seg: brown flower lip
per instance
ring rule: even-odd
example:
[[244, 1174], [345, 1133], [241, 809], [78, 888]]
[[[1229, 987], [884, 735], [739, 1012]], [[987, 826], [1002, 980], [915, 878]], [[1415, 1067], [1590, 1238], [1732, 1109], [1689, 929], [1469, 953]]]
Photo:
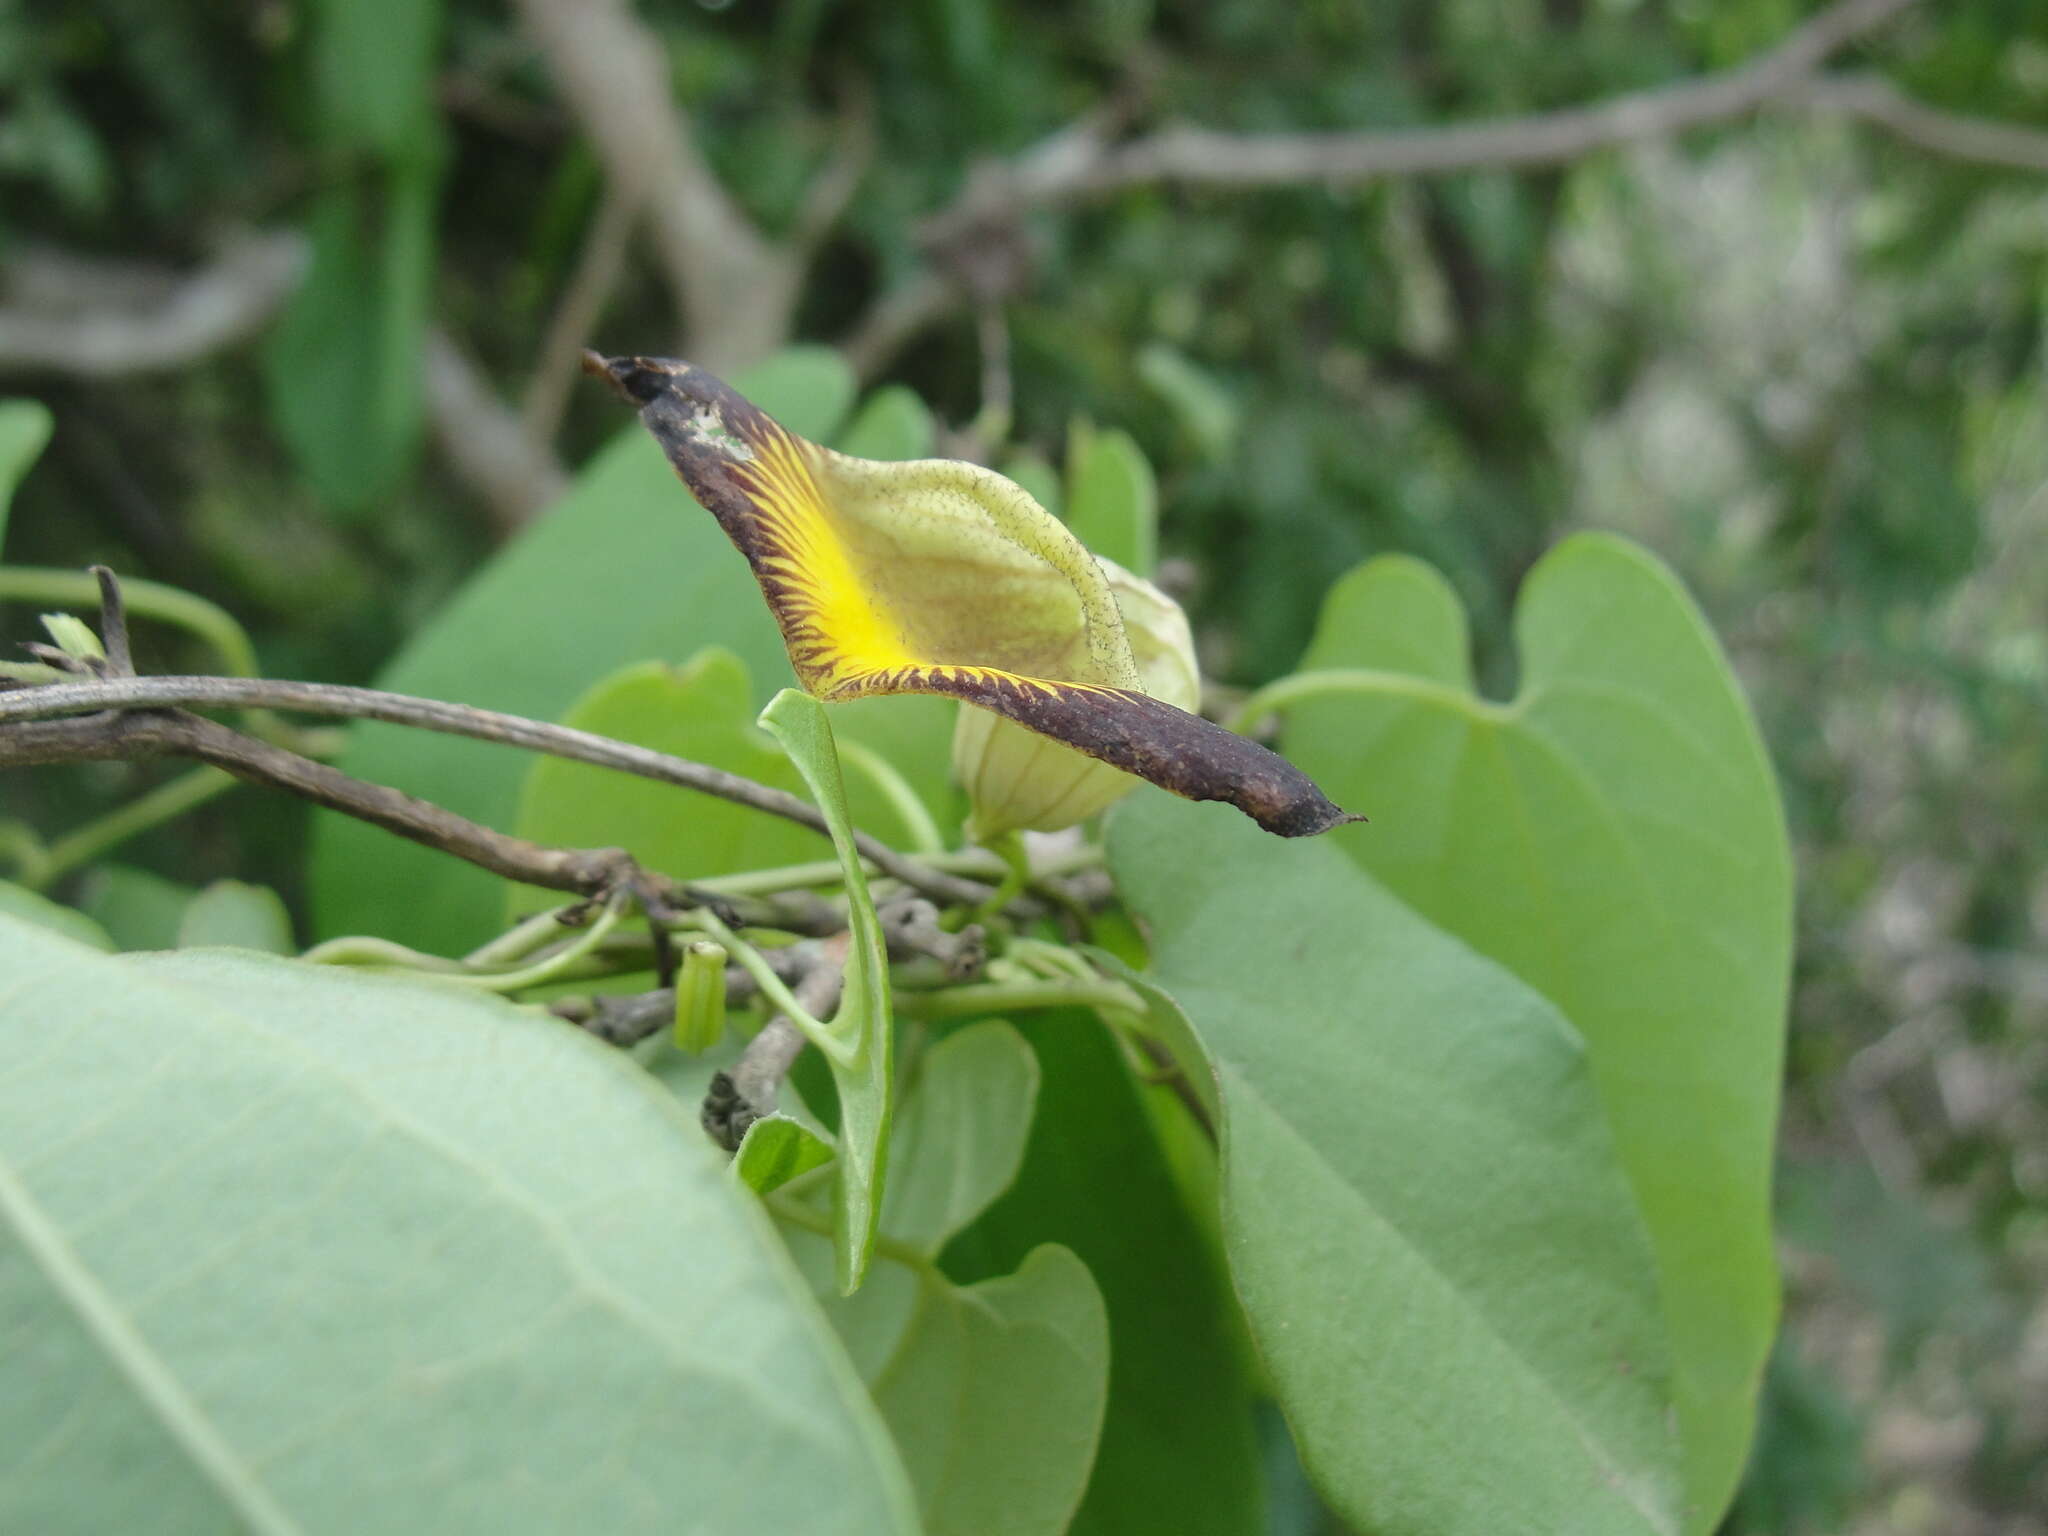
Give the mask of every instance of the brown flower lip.
[[[608, 357], [586, 350], [583, 371], [608, 381], [622, 399], [633, 405], [694, 497], [713, 514], [755, 572], [806, 690], [830, 700], [904, 692], [941, 694], [973, 704], [1188, 799], [1228, 802], [1276, 836], [1309, 837], [1364, 818], [1335, 806], [1308, 776], [1271, 749], [1134, 689], [1012, 673], [967, 655], [921, 657], [860, 670], [833, 663], [831, 627], [816, 603], [806, 600], [795, 523], [833, 538], [831, 505], [791, 445], [819, 454], [713, 375], [679, 360], [640, 356]], [[751, 461], [773, 451], [784, 475], [771, 486]], [[705, 408], [716, 408], [714, 434], [707, 438]]]

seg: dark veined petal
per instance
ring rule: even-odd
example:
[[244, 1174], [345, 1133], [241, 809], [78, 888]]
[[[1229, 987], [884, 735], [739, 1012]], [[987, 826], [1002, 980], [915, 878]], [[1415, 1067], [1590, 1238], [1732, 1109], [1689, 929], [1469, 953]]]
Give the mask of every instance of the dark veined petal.
[[876, 675], [849, 694], [919, 692], [948, 695], [990, 711], [1190, 800], [1219, 800], [1237, 807], [1269, 832], [1288, 837], [1315, 835], [1363, 817], [1347, 813], [1328, 800], [1309, 777], [1278, 754], [1219, 725], [1138, 691], [1032, 678], [972, 666], [922, 666]]
[[810, 694], [829, 700], [903, 692], [942, 693], [970, 703], [1187, 798], [1226, 800], [1280, 836], [1311, 835], [1352, 820], [1279, 755], [1144, 692], [1118, 606], [1102, 568], [1069, 532], [1016, 484], [979, 466], [944, 460], [881, 463], [849, 458], [795, 436], [711, 374], [676, 360], [586, 355], [586, 365], [632, 402], [685, 483], [747, 559], [779, 625], [798, 679]]

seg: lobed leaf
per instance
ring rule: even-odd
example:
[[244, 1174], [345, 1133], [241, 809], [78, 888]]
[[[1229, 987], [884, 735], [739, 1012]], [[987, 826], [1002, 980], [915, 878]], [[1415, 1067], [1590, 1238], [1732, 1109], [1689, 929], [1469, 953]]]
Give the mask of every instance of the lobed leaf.
[[1714, 1528], [1741, 1474], [1778, 1310], [1769, 1191], [1791, 953], [1791, 863], [1770, 765], [1726, 659], [1676, 579], [1650, 556], [1612, 536], [1578, 535], [1532, 570], [1515, 615], [1523, 682], [1514, 703], [1496, 706], [1473, 696], [1462, 611], [1444, 580], [1414, 560], [1374, 560], [1335, 588], [1306, 662], [1318, 671], [1284, 686], [1301, 694], [1286, 710], [1285, 750], [1338, 793], [1371, 802], [1373, 827], [1341, 834], [1337, 845], [1423, 914], [1511, 970], [1557, 1005], [1585, 1037], [1607, 1118], [1656, 1249], [1674, 1356], [1691, 1531]]

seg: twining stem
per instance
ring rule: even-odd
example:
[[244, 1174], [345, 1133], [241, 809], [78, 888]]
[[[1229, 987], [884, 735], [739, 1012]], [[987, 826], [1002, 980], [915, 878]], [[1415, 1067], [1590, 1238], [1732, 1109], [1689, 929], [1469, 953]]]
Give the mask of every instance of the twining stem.
[[993, 982], [897, 994], [894, 1011], [904, 1018], [934, 1020], [1069, 1006], [1143, 1011], [1143, 1000], [1127, 986], [1104, 978], [1095, 980]]
[[[835, 1236], [835, 1219], [827, 1212], [818, 1210], [802, 1200], [787, 1196], [784, 1190], [776, 1190], [765, 1197], [764, 1202], [777, 1219], [827, 1238]], [[917, 1272], [921, 1280], [935, 1287], [951, 1285], [933, 1259], [915, 1247], [879, 1233], [874, 1240], [873, 1250], [876, 1255]]]
[[690, 922], [725, 947], [729, 955], [753, 978], [764, 999], [832, 1059], [843, 1064], [853, 1060], [857, 1052], [857, 1041], [834, 1030], [832, 1025], [816, 1018], [757, 948], [739, 936], [708, 909], [690, 913]]
[[1438, 704], [1468, 714], [1496, 719], [1509, 717], [1522, 706], [1518, 704], [1499, 704], [1438, 682], [1408, 674], [1376, 669], [1321, 669], [1289, 674], [1252, 693], [1225, 723], [1232, 732], [1248, 733], [1265, 717], [1311, 698], [1334, 695], [1364, 693], [1396, 696]]
[[[714, 768], [580, 730], [472, 707], [360, 688], [253, 678], [149, 677], [66, 683], [0, 693], [0, 724], [114, 709], [161, 709], [168, 706], [268, 708], [402, 724], [545, 753], [703, 792], [826, 832], [823, 816], [811, 805], [793, 794]], [[976, 905], [987, 896], [987, 887], [935, 869], [899, 852], [867, 834], [854, 833], [859, 853], [882, 873], [945, 903]], [[6, 764], [5, 733], [0, 733], [0, 765]]]

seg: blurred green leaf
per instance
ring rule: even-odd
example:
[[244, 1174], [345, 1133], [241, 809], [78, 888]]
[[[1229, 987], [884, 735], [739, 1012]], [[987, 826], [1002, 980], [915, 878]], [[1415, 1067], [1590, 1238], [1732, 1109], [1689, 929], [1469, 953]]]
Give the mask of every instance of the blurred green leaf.
[[[263, 957], [202, 950], [142, 959], [104, 956], [0, 918], [0, 1033], [12, 1068], [0, 1082], [0, 1281], [14, 1352], [0, 1378], [0, 1526], [25, 1530], [676, 1530], [679, 1510], [701, 1528], [915, 1532], [910, 1496], [893, 1447], [766, 1230], [671, 1098], [623, 1056], [494, 998]], [[734, 1476], [764, 1458], [774, 1477]], [[735, 1370], [730, 1350], [742, 1338], [749, 1367]]]
[[264, 346], [265, 377], [272, 416], [314, 488], [340, 508], [359, 511], [390, 490], [409, 467], [420, 436], [425, 328], [435, 249], [435, 218], [440, 180], [438, 160], [430, 157], [395, 166], [379, 179], [379, 197], [357, 184], [338, 184], [322, 193], [311, 214], [312, 264]]
[[1335, 591], [1308, 659], [1328, 685], [1289, 707], [1282, 748], [1335, 797], [1374, 816], [1371, 825], [1341, 830], [1332, 841], [1423, 914], [1517, 974], [1560, 1007], [1585, 1036], [1617, 1146], [1658, 1251], [1687, 1457], [1688, 1529], [1710, 1529], [1731, 1498], [1750, 1439], [1757, 1391], [1778, 1314], [1768, 1205], [1790, 958], [1791, 870], [1772, 772], [1726, 659], [1676, 580], [1648, 556], [1612, 536], [1578, 535], [1532, 570], [1515, 617], [1523, 672], [1519, 698], [1503, 707], [1472, 696], [1457, 598], [1431, 569], [1403, 558], [1375, 561]]
[[[636, 425], [625, 430], [582, 471], [568, 496], [485, 566], [379, 676], [379, 687], [553, 720], [600, 679], [630, 662], [691, 657], [708, 643], [728, 647], [764, 681], [788, 675], [782, 642], [741, 556], [681, 486], [654, 441]], [[430, 951], [461, 952], [488, 938], [503, 914], [502, 882], [484, 872], [337, 814], [316, 817], [309, 885], [317, 937], [355, 932], [382, 934]], [[353, 774], [399, 787], [493, 826], [511, 822], [531, 761], [518, 752], [424, 732], [367, 724], [357, 728], [339, 766]], [[735, 385], [794, 430], [828, 440], [851, 389], [851, 376], [834, 354], [812, 349], [787, 354], [735, 379]]]
[[391, 161], [410, 158], [434, 129], [432, 85], [443, 11], [440, 0], [316, 0], [313, 45], [315, 92], [323, 135], [332, 145], [369, 152]]
[[144, 870], [119, 864], [102, 864], [92, 867], [81, 880], [77, 906], [112, 938], [116, 948], [126, 951], [175, 949], [184, 912], [196, 891]]
[[1676, 1533], [1683, 1508], [1665, 1328], [1650, 1251], [1595, 1093], [1585, 1050], [1557, 1010], [1505, 972], [1410, 912], [1328, 843], [1273, 840], [1233, 813], [1142, 791], [1110, 820], [1110, 859], [1120, 887], [1154, 938], [1153, 1006], [1167, 1043], [1191, 1073], [1211, 1072], [1221, 1115], [1223, 1232], [1237, 1290], [1310, 1474], [1343, 1518], [1386, 1536], [1533, 1531]]
[[1262, 1470], [1253, 1433], [1254, 1388], [1230, 1318], [1237, 1308], [1216, 1256], [1187, 1207], [1126, 1063], [1102, 1022], [1089, 1012], [1061, 1010], [1033, 1014], [1023, 1022], [1044, 1078], [1023, 1166], [1011, 1189], [945, 1249], [947, 1272], [971, 1279], [1008, 1273], [1046, 1241], [1070, 1247], [1086, 1263], [1104, 1294], [1114, 1363], [1099, 1452], [1071, 1530], [1075, 1536], [1119, 1536], [1143, 1530], [1173, 1531], [1176, 1536], [1265, 1536]]
[[230, 880], [219, 880], [201, 889], [188, 901], [181, 915], [176, 936], [176, 948], [231, 947], [282, 955], [292, 954], [295, 950], [290, 918], [282, 898], [271, 888]]
[[51, 435], [52, 419], [47, 408], [37, 401], [24, 399], [0, 400], [0, 552], [4, 552], [7, 523], [12, 497], [20, 482], [34, 464]]
[[103, 951], [112, 951], [117, 946], [98, 924], [81, 912], [53, 901], [18, 884], [0, 880], [0, 916], [43, 927], [81, 943]]
[[797, 689], [783, 689], [761, 714], [760, 724], [776, 739], [803, 777], [811, 799], [826, 819], [841, 866], [850, 935], [839, 1006], [820, 1045], [831, 1069], [839, 1103], [835, 1191], [835, 1273], [841, 1294], [857, 1291], [867, 1267], [882, 1212], [891, 1115], [893, 1026], [886, 946], [857, 849], [826, 706]]
[[893, 384], [873, 393], [834, 443], [838, 451], [856, 457], [891, 461], [920, 459], [931, 456], [936, 426], [933, 415], [914, 391]]
[[1141, 348], [1135, 360], [1139, 376], [1169, 405], [1201, 457], [1213, 462], [1226, 458], [1235, 442], [1240, 414], [1234, 398], [1213, 376], [1176, 348], [1154, 341]]
[[1067, 471], [1066, 522], [1071, 530], [1093, 553], [1110, 559], [1138, 576], [1150, 577], [1157, 564], [1157, 489], [1151, 466], [1130, 436], [1120, 430], [1100, 430], [1078, 417], [1070, 426]]

